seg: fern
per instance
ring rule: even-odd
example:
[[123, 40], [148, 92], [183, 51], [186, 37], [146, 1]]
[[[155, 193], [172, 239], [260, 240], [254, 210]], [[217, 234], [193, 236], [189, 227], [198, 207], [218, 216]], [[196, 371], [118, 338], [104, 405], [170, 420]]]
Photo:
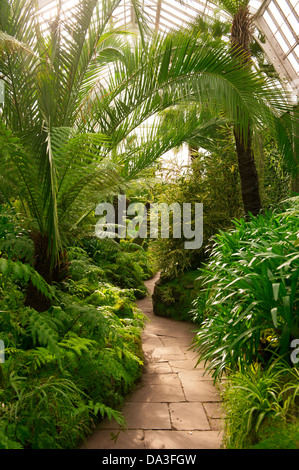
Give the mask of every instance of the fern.
[[10, 438], [6, 435], [3, 425], [1, 425], [0, 430], [0, 449], [23, 449], [23, 446], [18, 442], [17, 441]]
[[126, 424], [125, 418], [124, 417], [122, 413], [102, 403], [98, 403], [94, 404], [92, 402], [88, 402], [91, 409], [93, 409], [93, 413], [97, 416], [99, 412], [102, 417], [107, 416], [110, 422], [113, 418], [122, 428], [125, 428]]
[[33, 369], [36, 371], [39, 369], [54, 363], [56, 362], [56, 357], [52, 354], [50, 353], [48, 348], [40, 347], [36, 347], [35, 349], [27, 351], [27, 356], [32, 365]]
[[0, 240], [0, 250], [1, 250], [7, 253], [12, 257], [16, 257], [24, 261], [22, 262], [29, 263], [33, 259], [34, 251], [34, 245], [32, 240], [27, 237], [23, 236], [11, 236], [5, 240], [4, 239]]
[[32, 337], [35, 345], [39, 344], [45, 346], [49, 349], [50, 353], [57, 357], [57, 359], [60, 359], [61, 353], [58, 343], [59, 335], [58, 336], [57, 326], [51, 319], [47, 313], [40, 313], [34, 310], [33, 309], [29, 319]]
[[31, 281], [34, 286], [43, 294], [48, 298], [53, 299], [53, 290], [36, 270], [28, 264], [23, 263], [19, 261], [13, 261], [9, 259], [4, 258], [0, 258], [0, 272], [3, 276], [12, 277], [16, 281], [22, 281], [26, 283]]
[[80, 303], [75, 296], [71, 296], [63, 292], [56, 293], [63, 311], [70, 319], [68, 323], [67, 330], [64, 331], [64, 335], [67, 331], [71, 331], [81, 337], [88, 337], [96, 341], [100, 344], [104, 342], [105, 337], [107, 333], [108, 324], [102, 312], [93, 306], [85, 303]]
[[[125, 427], [124, 417], [118, 410], [123, 401], [124, 395], [132, 389], [141, 372], [140, 333], [145, 318], [136, 309], [131, 289], [117, 287], [99, 276], [102, 271], [86, 254], [85, 250], [75, 247], [71, 261], [77, 270], [78, 281], [70, 279], [61, 286], [52, 285], [53, 304], [47, 311], [39, 312], [22, 304], [22, 299], [13, 309], [2, 297], [3, 314], [0, 318], [0, 327], [4, 335], [7, 358], [4, 368], [5, 387], [0, 392], [0, 401], [8, 404], [4, 411], [0, 411], [0, 417], [7, 426], [5, 432], [8, 444], [15, 441], [22, 447], [41, 448], [73, 448], [90, 430], [96, 420], [106, 417], [110, 420], [114, 419], [121, 427]], [[39, 284], [39, 276], [30, 265], [4, 258], [0, 258], [0, 279], [3, 285], [2, 291], [7, 295], [9, 286], [14, 286], [20, 292], [18, 285], [28, 282]]]
[[59, 341], [59, 346], [60, 348], [64, 348], [74, 353], [78, 356], [82, 356], [83, 352], [88, 352], [93, 348], [98, 346], [98, 343], [96, 341], [86, 338], [81, 338], [73, 332], [70, 332], [60, 343]]

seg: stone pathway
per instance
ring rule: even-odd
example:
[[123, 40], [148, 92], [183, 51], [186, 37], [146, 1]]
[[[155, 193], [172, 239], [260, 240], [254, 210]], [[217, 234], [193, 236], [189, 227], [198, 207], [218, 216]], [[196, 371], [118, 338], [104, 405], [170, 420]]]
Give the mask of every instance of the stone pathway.
[[[103, 420], [94, 433], [80, 448], [88, 449], [221, 449], [222, 436], [221, 403], [218, 390], [213, 386], [213, 382], [208, 375], [203, 375], [204, 367], [200, 364], [196, 367], [196, 354], [189, 350], [193, 335], [194, 325], [157, 316], [153, 314], [151, 296], [137, 301], [137, 306], [150, 318], [142, 335], [145, 360], [144, 371], [141, 381], [127, 398], [122, 411], [127, 423], [127, 429], [120, 432], [118, 424], [107, 419]], [[146, 282], [150, 294], [152, 292], [159, 275]], [[118, 435], [116, 441], [110, 438], [114, 435]]]

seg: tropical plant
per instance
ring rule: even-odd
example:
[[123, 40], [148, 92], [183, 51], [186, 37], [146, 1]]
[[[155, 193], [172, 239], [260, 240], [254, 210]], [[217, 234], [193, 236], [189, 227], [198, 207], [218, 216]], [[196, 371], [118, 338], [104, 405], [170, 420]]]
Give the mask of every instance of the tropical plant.
[[[169, 238], [159, 238], [151, 242], [150, 249], [153, 253], [157, 270], [161, 272], [161, 279], [169, 280], [175, 279], [189, 269], [195, 269], [199, 267], [206, 257], [206, 249], [211, 237], [221, 229], [225, 230], [232, 226], [232, 219], [242, 215], [240, 183], [237, 167], [237, 159], [235, 154], [231, 129], [228, 125], [217, 125], [213, 141], [209, 146], [210, 152], [196, 151], [193, 147], [191, 164], [186, 164], [182, 171], [178, 172], [179, 176], [163, 179], [155, 184], [153, 194], [155, 202], [168, 204], [169, 208], [174, 203], [179, 203], [182, 208], [184, 203], [192, 204], [193, 211], [195, 203], [204, 203], [202, 227], [203, 235], [202, 245], [196, 249], [185, 250], [184, 246], [185, 238], [174, 238], [172, 225]], [[194, 215], [192, 211], [192, 222], [194, 227]], [[195, 143], [195, 132], [194, 140], [188, 141]]]
[[[241, 370], [230, 376], [223, 392], [223, 406], [225, 410], [225, 436], [224, 440], [226, 448], [247, 448], [259, 443], [263, 434], [271, 435], [277, 426], [281, 430], [289, 424], [294, 425], [296, 421], [297, 402], [299, 393], [298, 380], [298, 369], [290, 368], [288, 364], [275, 360], [266, 371], [259, 365]], [[280, 440], [279, 448], [285, 448]]]
[[[204, 47], [190, 31], [149, 38], [142, 34], [135, 47], [125, 42], [125, 33], [110, 27], [110, 18], [120, 0], [81, 0], [73, 7], [67, 20], [59, 3], [56, 19], [43, 29], [35, 8], [35, 1], [28, 0], [16, 1], [1, 1], [0, 46], [0, 67], [6, 86], [6, 100], [0, 129], [1, 143], [1, 191], [8, 204], [13, 205], [17, 199], [28, 220], [29, 235], [34, 244], [34, 268], [50, 283], [61, 278], [67, 270], [65, 243], [73, 228], [106, 196], [117, 194], [169, 149], [178, 145], [198, 130], [197, 113], [185, 121], [181, 119], [165, 132], [161, 133], [159, 124], [153, 125], [150, 131], [135, 139], [131, 138], [136, 129], [151, 116], [171, 105], [190, 98], [221, 112], [225, 109], [229, 119], [238, 123], [241, 134], [248, 128], [248, 122], [259, 127], [265, 122], [276, 130], [279, 120], [276, 114], [289, 109], [284, 97], [274, 92], [262, 76], [242, 67], [238, 57], [231, 58], [224, 47], [219, 49]], [[34, 285], [27, 296], [32, 305], [40, 311], [50, 305], [37, 294]], [[292, 152], [291, 137], [282, 126], [280, 135], [289, 157]], [[114, 62], [106, 76], [107, 64]], [[143, 23], [139, 12], [139, 25]], [[139, 4], [134, 2], [136, 13]]]
[[[0, 277], [0, 337], [5, 345], [5, 362], [0, 365], [0, 416], [1, 420], [0, 435], [0, 448], [74, 448], [94, 427], [96, 421], [106, 416], [124, 426], [124, 418], [117, 408], [122, 404], [123, 398], [132, 388], [141, 373], [142, 355], [140, 334], [144, 323], [144, 316], [135, 306], [132, 292], [101, 281], [103, 270], [92, 265], [85, 251], [74, 246], [70, 257], [72, 261], [84, 256], [85, 270], [76, 270], [75, 282], [70, 278], [59, 286], [52, 286], [53, 306], [43, 313], [24, 305], [24, 273], [28, 277], [33, 271], [33, 267], [14, 261], [1, 259], [1, 267], [8, 267]], [[41, 275], [36, 275], [42, 287], [46, 284]]]
[[[262, 208], [258, 175], [254, 154], [254, 144], [253, 146], [254, 135], [250, 119], [247, 124], [247, 132], [241, 131], [237, 120], [234, 124], [234, 131], [239, 170], [241, 182], [242, 196], [244, 206], [245, 214], [251, 213], [256, 216]], [[242, 54], [242, 63], [244, 67], [253, 67], [251, 43], [253, 43], [253, 18], [249, 8], [249, 0], [218, 0], [218, 2], [231, 17], [232, 23], [230, 37], [231, 53], [233, 57]], [[239, 111], [241, 120], [243, 111], [240, 107]], [[288, 116], [283, 116], [284, 120]], [[294, 165], [298, 166], [298, 162]]]
[[195, 317], [201, 324], [195, 338], [195, 347], [199, 354], [201, 360], [206, 360], [215, 378], [222, 376], [226, 369], [234, 370], [242, 364], [251, 364], [256, 361], [267, 365], [277, 353], [281, 356], [290, 355], [292, 338], [297, 338], [299, 333], [298, 300], [298, 251], [297, 236], [299, 228], [297, 217], [280, 213], [263, 216], [253, 217], [247, 222], [243, 219], [235, 222], [235, 229], [217, 234], [208, 264], [201, 270], [204, 291], [198, 297], [198, 303], [195, 309]]

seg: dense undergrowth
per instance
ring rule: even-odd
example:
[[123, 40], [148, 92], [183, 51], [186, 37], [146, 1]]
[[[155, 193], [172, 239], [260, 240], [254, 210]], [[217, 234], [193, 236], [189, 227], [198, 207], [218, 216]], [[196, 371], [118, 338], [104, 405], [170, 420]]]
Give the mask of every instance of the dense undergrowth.
[[[101, 241], [84, 240], [83, 246], [68, 247], [69, 272], [67, 277], [62, 283], [49, 286], [28, 263], [23, 263], [2, 251], [0, 267], [0, 303], [1, 307], [0, 328], [0, 338], [5, 344], [5, 361], [0, 367], [0, 449], [20, 448], [48, 449], [59, 448], [75, 448], [104, 416], [116, 419], [121, 425], [125, 426], [122, 414], [118, 410], [125, 396], [132, 388], [140, 376], [142, 363], [140, 334], [146, 318], [136, 307], [135, 300], [145, 293], [143, 280], [151, 275], [151, 265], [146, 253], [140, 246], [125, 243], [106, 249], [104, 258]], [[30, 280], [47, 296], [51, 296], [51, 306], [47, 311], [39, 312], [25, 305], [26, 286]]]
[[298, 241], [299, 225], [297, 199], [285, 211], [269, 212], [246, 221], [242, 219], [235, 221], [235, 228], [225, 232], [221, 231], [215, 237], [208, 262], [200, 270], [202, 288], [195, 303], [194, 320], [199, 326], [193, 345], [199, 356], [199, 360], [206, 362], [207, 369], [216, 380], [224, 379], [223, 403], [225, 411], [225, 447], [230, 448], [299, 448], [299, 372], [295, 346], [299, 336], [299, 315], [298, 311], [299, 293], [299, 248]]
[[192, 322], [192, 309], [193, 303], [197, 296], [200, 288], [200, 281], [198, 278], [198, 270], [189, 270], [183, 273], [182, 273], [176, 278], [164, 283], [159, 279], [156, 284], [152, 298], [153, 302], [153, 310], [155, 315], [171, 318], [177, 320]]
[[[87, 239], [67, 249], [68, 275], [62, 282], [49, 286], [30, 264], [19, 260], [15, 253], [27, 253], [24, 233], [19, 234], [20, 245], [6, 242], [14, 228], [10, 218], [2, 213], [2, 236], [4, 250], [0, 261], [1, 339], [5, 345], [5, 360], [0, 369], [0, 448], [75, 448], [105, 415], [126, 426], [119, 410], [125, 396], [135, 385], [142, 371], [142, 355], [140, 335], [146, 317], [136, 308], [135, 300], [145, 295], [144, 280], [152, 276], [153, 268], [148, 252], [135, 242]], [[299, 260], [299, 244], [298, 197], [280, 211], [266, 213], [248, 220], [236, 219], [231, 230], [221, 231], [213, 237], [205, 264], [198, 270], [184, 272], [184, 278], [173, 279], [171, 292], [164, 289], [163, 295], [168, 314], [174, 317], [180, 309], [180, 319], [193, 320], [197, 329], [194, 345], [199, 361], [205, 361], [207, 370], [216, 381], [222, 381], [222, 396], [225, 415], [224, 444], [225, 448], [283, 448], [298, 449], [299, 442], [299, 374], [293, 342], [299, 338], [298, 292]], [[44, 295], [51, 298], [51, 306], [47, 311], [39, 312], [25, 305], [26, 288], [31, 281]], [[190, 312], [191, 297], [196, 297]], [[172, 296], [176, 288], [177, 297]]]
[[[277, 442], [277, 433], [269, 436], [267, 422], [276, 422], [272, 429], [283, 429], [284, 438], [292, 425], [293, 441], [284, 442], [286, 446], [298, 445], [298, 367], [290, 359], [292, 340], [298, 339], [298, 213], [295, 208], [286, 215], [270, 212], [245, 222], [242, 216], [268, 209], [290, 195], [290, 184], [297, 183], [298, 109], [265, 60], [259, 42], [253, 39], [248, 1], [220, 2], [230, 11], [232, 23], [199, 19], [176, 31], [152, 34], [140, 1], [130, 1], [140, 33], [120, 30], [115, 23], [119, 2], [82, 0], [65, 12], [61, 1], [50, 22], [43, 21], [36, 1], [28, 0], [2, 0], [0, 19], [1, 120], [0, 129], [0, 347], [5, 346], [5, 361], [0, 364], [0, 448], [74, 448], [104, 415], [124, 423], [118, 407], [140, 376], [142, 360], [140, 333], [146, 318], [135, 307], [135, 300], [145, 295], [144, 280], [154, 274], [149, 254], [138, 242], [93, 239], [99, 202], [115, 203], [119, 194], [150, 206], [150, 202], [204, 204], [202, 248], [185, 250], [189, 230], [181, 237], [158, 238], [150, 247], [163, 282], [160, 300], [167, 304], [167, 313], [188, 320], [191, 297], [196, 299], [192, 315], [198, 329], [194, 346], [216, 380], [226, 375], [231, 383], [223, 399], [227, 409], [226, 447], [262, 446]], [[158, 160], [169, 151], [177, 148], [187, 144], [191, 163], [171, 179], [163, 170], [157, 183]], [[216, 233], [215, 245], [209, 254], [204, 250]], [[181, 290], [190, 284], [196, 286], [190, 296]], [[240, 53], [236, 51], [235, 32], [240, 32]], [[190, 221], [181, 228], [190, 228], [196, 215], [192, 208]], [[201, 279], [195, 283], [194, 270], [201, 267]]]

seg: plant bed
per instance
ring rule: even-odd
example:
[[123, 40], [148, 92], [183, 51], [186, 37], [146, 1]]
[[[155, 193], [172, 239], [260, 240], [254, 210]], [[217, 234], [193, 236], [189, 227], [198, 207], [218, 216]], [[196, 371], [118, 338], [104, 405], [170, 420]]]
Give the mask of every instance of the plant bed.
[[199, 274], [197, 269], [196, 270], [188, 271], [178, 276], [178, 278], [171, 280], [166, 280], [162, 278], [159, 279], [155, 286], [152, 298], [153, 304], [153, 310], [156, 315], [175, 319], [176, 320], [180, 320], [191, 321], [191, 311], [193, 306], [192, 304], [198, 293], [200, 286], [200, 282], [198, 279]]

